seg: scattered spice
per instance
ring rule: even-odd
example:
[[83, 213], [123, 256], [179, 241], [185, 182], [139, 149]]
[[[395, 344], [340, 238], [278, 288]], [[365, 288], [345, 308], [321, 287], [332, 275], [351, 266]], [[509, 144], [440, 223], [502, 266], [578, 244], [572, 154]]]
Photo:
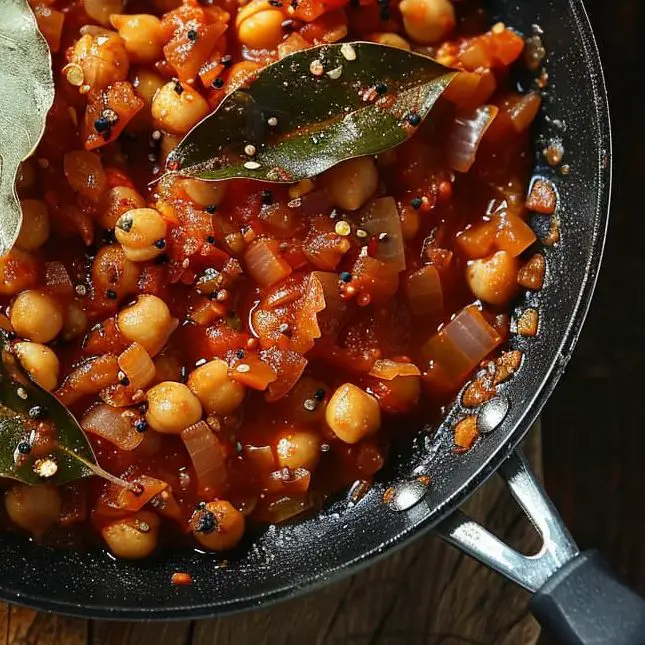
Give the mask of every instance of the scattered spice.
[[36, 475], [41, 478], [46, 479], [53, 477], [58, 471], [58, 465], [55, 460], [51, 457], [37, 459], [34, 464], [33, 469]]
[[247, 156], [251, 156], [251, 157], [255, 155], [257, 151], [255, 146], [251, 144], [247, 144], [244, 148], [244, 152]]
[[349, 236], [351, 233], [351, 226], [347, 221], [343, 220], [339, 220], [335, 225], [334, 229], [337, 234], [343, 236]]
[[465, 452], [472, 448], [473, 445], [479, 436], [479, 431], [477, 427], [477, 417], [474, 415], [469, 415], [460, 420], [455, 427], [454, 432], [454, 442], [457, 452]]
[[342, 65], [339, 65], [339, 66], [327, 72], [327, 76], [333, 80], [335, 80], [339, 79], [342, 74], [343, 69]]
[[243, 164], [245, 169], [250, 170], [256, 170], [260, 168], [261, 164], [257, 162], [253, 161], [248, 161]]
[[539, 315], [537, 310], [532, 308], [527, 308], [520, 316], [517, 322], [517, 333], [522, 336], [532, 337], [537, 334], [538, 328]]
[[314, 59], [310, 64], [309, 68], [311, 73], [315, 76], [322, 76], [324, 72], [324, 67], [322, 63], [319, 59]]

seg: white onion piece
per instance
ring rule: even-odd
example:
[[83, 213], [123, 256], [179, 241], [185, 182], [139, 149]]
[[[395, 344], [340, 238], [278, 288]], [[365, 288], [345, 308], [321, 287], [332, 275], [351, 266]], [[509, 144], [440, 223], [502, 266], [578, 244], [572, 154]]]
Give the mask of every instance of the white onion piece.
[[439, 272], [434, 266], [428, 265], [409, 275], [407, 279], [406, 292], [408, 303], [413, 314], [419, 316], [439, 315], [443, 312], [444, 302], [442, 286]]
[[411, 376], [420, 376], [420, 372], [418, 368], [415, 364], [407, 362], [399, 362], [388, 359], [377, 359], [369, 372], [369, 375], [380, 379], [389, 381], [398, 377]]
[[139, 343], [133, 342], [127, 349], [122, 352], [118, 358], [118, 364], [120, 369], [125, 373], [134, 389], [142, 389], [151, 384], [155, 377], [156, 371], [154, 363], [144, 348]]
[[445, 155], [450, 167], [459, 172], [467, 172], [472, 166], [475, 160], [477, 150], [484, 134], [500, 111], [496, 106], [485, 105], [468, 114], [455, 117], [451, 130], [448, 136], [445, 151]]
[[281, 256], [278, 250], [276, 241], [258, 240], [249, 246], [244, 255], [247, 271], [250, 277], [261, 285], [266, 287], [275, 284], [290, 275], [292, 271], [291, 267]]
[[88, 411], [81, 421], [81, 425], [84, 431], [94, 434], [108, 441], [120, 449], [126, 451], [131, 451], [140, 445], [144, 437], [142, 433], [136, 431], [130, 421], [122, 416], [122, 412], [118, 409], [105, 404], [100, 404]]
[[395, 200], [391, 197], [384, 197], [372, 201], [367, 207], [361, 219], [361, 227], [378, 240], [378, 248], [374, 257], [390, 265], [397, 271], [401, 271], [406, 268], [405, 251], [402, 234], [400, 217]]
[[222, 493], [226, 487], [228, 481], [225, 461], [226, 457], [223, 447], [206, 422], [201, 421], [181, 431], [181, 437], [189, 455], [196, 473], [200, 494], [212, 496], [217, 493]]

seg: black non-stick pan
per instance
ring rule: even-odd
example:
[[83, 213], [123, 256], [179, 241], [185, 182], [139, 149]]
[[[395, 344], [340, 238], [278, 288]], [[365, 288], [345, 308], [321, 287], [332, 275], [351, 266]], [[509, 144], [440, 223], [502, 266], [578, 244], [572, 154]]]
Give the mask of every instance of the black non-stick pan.
[[[549, 85], [543, 115], [536, 130], [536, 173], [552, 178], [559, 192], [560, 244], [544, 249], [548, 268], [544, 290], [517, 304], [520, 308], [530, 304], [540, 311], [540, 330], [535, 338], [510, 341], [526, 355], [521, 369], [480, 412], [480, 425], [489, 430], [469, 453], [454, 455], [448, 428], [458, 410], [453, 410], [434, 435], [426, 432], [392, 459], [392, 466], [361, 501], [353, 506], [341, 499], [315, 517], [295, 524], [269, 528], [221, 567], [216, 557], [191, 551], [167, 553], [145, 564], [116, 561], [105, 553], [49, 550], [14, 534], [0, 534], [0, 598], [66, 614], [121, 619], [201, 618], [228, 611], [248, 609], [311, 589], [349, 573], [432, 529], [459, 547], [532, 592], [534, 613], [557, 633], [563, 643], [609, 645], [645, 643], [645, 605], [607, 572], [595, 554], [581, 554], [515, 448], [529, 429], [567, 365], [589, 305], [602, 255], [610, 193], [611, 145], [607, 99], [599, 56], [581, 0], [494, 0], [489, 3], [492, 16], [530, 34], [534, 24], [541, 27], [548, 54]], [[496, 470], [500, 472], [544, 539], [543, 549], [531, 558], [519, 555], [458, 511], [459, 505]], [[571, 172], [565, 176], [545, 164], [538, 150], [555, 135], [562, 138]], [[195, 580], [192, 586], [175, 587], [168, 584], [172, 571], [189, 571]], [[383, 502], [383, 492], [392, 485], [396, 491], [389, 504]], [[431, 485], [425, 488], [418, 475], [430, 475]]]

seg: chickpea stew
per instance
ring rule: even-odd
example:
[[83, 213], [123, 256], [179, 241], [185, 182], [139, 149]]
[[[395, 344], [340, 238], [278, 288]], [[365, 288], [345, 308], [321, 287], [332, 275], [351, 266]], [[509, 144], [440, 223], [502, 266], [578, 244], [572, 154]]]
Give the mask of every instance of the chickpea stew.
[[[18, 184], [24, 220], [18, 243], [0, 262], [0, 302], [6, 315], [2, 326], [15, 334], [12, 351], [32, 378], [76, 414], [104, 470], [137, 485], [136, 493], [96, 477], [61, 486], [6, 485], [4, 510], [9, 524], [47, 542], [101, 540], [117, 558], [145, 559], [162, 543], [181, 541], [218, 552], [235, 548], [250, 526], [284, 521], [320, 507], [327, 496], [358, 481], [364, 490], [386, 461], [389, 444], [407, 428], [434, 419], [485, 359], [497, 356], [509, 334], [509, 306], [521, 288], [540, 289], [545, 261], [530, 250], [537, 237], [527, 222], [526, 197], [532, 163], [529, 128], [540, 108], [539, 91], [519, 92], [509, 80], [510, 66], [523, 63], [524, 38], [500, 23], [490, 27], [478, 3], [446, 0], [249, 0], [32, 0], [39, 24], [52, 49], [57, 93], [44, 138], [33, 157], [23, 164]], [[174, 175], [161, 179], [165, 159], [187, 132], [261, 68], [297, 50], [347, 39], [366, 40], [427, 54], [459, 72], [424, 123], [407, 142], [382, 154], [348, 160], [313, 178], [286, 186], [238, 179], [212, 183]], [[461, 447], [473, 445], [473, 436], [462, 431]], [[42, 450], [37, 433], [28, 450]]]

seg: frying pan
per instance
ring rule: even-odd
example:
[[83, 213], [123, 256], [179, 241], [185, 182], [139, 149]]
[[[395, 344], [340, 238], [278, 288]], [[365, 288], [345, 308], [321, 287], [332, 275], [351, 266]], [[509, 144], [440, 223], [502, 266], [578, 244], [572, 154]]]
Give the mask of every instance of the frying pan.
[[[645, 643], [645, 604], [616, 580], [594, 553], [581, 554], [525, 462], [516, 449], [563, 373], [580, 331], [591, 297], [601, 260], [607, 222], [611, 176], [611, 140], [606, 93], [598, 52], [581, 0], [492, 0], [489, 4], [492, 16], [529, 34], [535, 23], [544, 30], [549, 81], [543, 117], [537, 127], [538, 149], [554, 135], [563, 139], [571, 172], [566, 178], [536, 155], [535, 173], [552, 179], [558, 189], [561, 244], [544, 248], [548, 269], [543, 290], [523, 297], [517, 308], [536, 307], [540, 313], [540, 331], [534, 339], [513, 338], [511, 345], [525, 353], [523, 367], [480, 412], [480, 424], [486, 433], [470, 452], [456, 456], [451, 447], [450, 427], [460, 408], [456, 402], [435, 433], [421, 432], [415, 441], [392, 456], [388, 470], [357, 505], [339, 499], [317, 516], [295, 524], [271, 527], [244, 545], [224, 568], [214, 556], [190, 550], [169, 552], [141, 564], [115, 560], [104, 552], [51, 550], [9, 533], [0, 534], [0, 597], [4, 600], [71, 615], [115, 619], [154, 619], [197, 618], [249, 608], [294, 595], [349, 574], [432, 529], [463, 550], [534, 593], [531, 607], [540, 621], [549, 625], [563, 643], [625, 645]], [[529, 558], [515, 552], [458, 510], [459, 505], [496, 470], [500, 473], [540, 533], [544, 543], [539, 553]], [[191, 572], [195, 584], [176, 588], [169, 584], [171, 573], [178, 570]], [[396, 491], [389, 504], [383, 502], [383, 492], [392, 485]], [[429, 488], [418, 481], [421, 474], [431, 476]]]

